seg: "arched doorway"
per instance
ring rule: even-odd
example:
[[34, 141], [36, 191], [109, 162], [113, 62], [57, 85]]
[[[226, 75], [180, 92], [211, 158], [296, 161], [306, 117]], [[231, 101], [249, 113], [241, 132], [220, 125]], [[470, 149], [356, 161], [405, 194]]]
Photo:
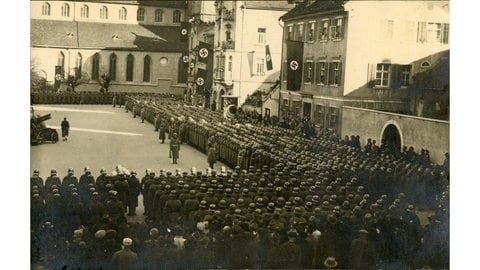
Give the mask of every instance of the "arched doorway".
[[394, 124], [391, 124], [387, 125], [383, 132], [382, 140], [382, 144], [384, 144], [385, 148], [392, 152], [397, 152], [401, 151], [401, 137], [399, 131], [395, 125]]

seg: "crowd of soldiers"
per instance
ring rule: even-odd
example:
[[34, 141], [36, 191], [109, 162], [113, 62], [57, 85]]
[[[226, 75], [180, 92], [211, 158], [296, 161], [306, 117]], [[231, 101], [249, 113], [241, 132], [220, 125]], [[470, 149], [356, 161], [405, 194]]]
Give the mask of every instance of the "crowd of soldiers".
[[[138, 255], [134, 266], [141, 269], [194, 268], [310, 268], [396, 269], [419, 268], [425, 265], [435, 268], [448, 268], [449, 248], [449, 179], [448, 154], [444, 164], [434, 166], [429, 159], [427, 149], [418, 154], [411, 148], [400, 152], [390, 152], [370, 141], [362, 148], [356, 135], [340, 140], [330, 131], [313, 138], [306, 138], [300, 131], [277, 126], [262, 126], [225, 121], [221, 114], [169, 100], [145, 98], [141, 96], [126, 97], [126, 109], [152, 123], [160, 135], [177, 133], [183, 143], [187, 143], [206, 153], [214, 149], [217, 158], [230, 166], [233, 170], [209, 168], [208, 173], [198, 170], [168, 172], [147, 170], [142, 178], [138, 180], [134, 171], [117, 170], [109, 175], [104, 169], [95, 181], [87, 169], [76, 183], [72, 169], [62, 181], [53, 172], [44, 185], [37, 172], [31, 179], [32, 209], [32, 258], [54, 268], [64, 265], [95, 269], [110, 267], [114, 252], [120, 249], [124, 238], [133, 239], [129, 248]], [[145, 223], [129, 223], [127, 217], [136, 214], [139, 193], [143, 198]], [[424, 206], [433, 209], [426, 226], [422, 225], [417, 214]]]

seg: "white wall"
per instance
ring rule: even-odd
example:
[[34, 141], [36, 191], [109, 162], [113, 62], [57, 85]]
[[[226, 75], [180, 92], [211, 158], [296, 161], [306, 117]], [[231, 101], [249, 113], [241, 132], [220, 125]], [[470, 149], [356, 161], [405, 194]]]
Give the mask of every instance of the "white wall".
[[[419, 21], [449, 23], [449, 14], [440, 8], [439, 4], [431, 5], [425, 1], [348, 1], [345, 7], [349, 14], [347, 21], [348, 25], [346, 62], [345, 67], [345, 79], [344, 96], [366, 84], [368, 75], [368, 64], [380, 63], [386, 60], [396, 64], [408, 64], [418, 59], [449, 48], [449, 44], [426, 43], [428, 44], [417, 43], [417, 26]], [[393, 20], [393, 35], [391, 39], [385, 37], [385, 26], [387, 20]]]
[[[181, 9], [162, 7], [141, 6], [129, 4], [119, 4], [104, 2], [84, 2], [62, 1], [30, 1], [31, 9], [31, 19], [64, 20], [74, 20], [88, 22], [116, 23], [135, 24], [142, 23], [140, 24], [163, 25], [167, 26], [180, 25], [180, 23], [173, 23], [173, 12], [180, 9], [182, 22], [185, 18], [185, 10]], [[67, 3], [70, 7], [70, 17], [61, 17], [61, 8], [64, 3]], [[50, 16], [42, 16], [42, 6], [45, 2], [49, 2], [51, 9]], [[141, 22], [137, 22], [137, 11], [139, 7], [145, 8], [145, 20]], [[155, 22], [155, 9], [163, 9], [163, 22]], [[106, 6], [108, 9], [108, 19], [100, 19], [100, 10], [102, 6]], [[89, 6], [89, 18], [81, 18], [81, 8], [85, 5]], [[119, 8], [124, 7], [127, 11], [127, 20], [119, 20]]]
[[[281, 50], [283, 29], [279, 23], [278, 18], [287, 12], [283, 11], [260, 10], [250, 9], [245, 9], [242, 11], [239, 7], [236, 12], [236, 19], [234, 31], [235, 49], [233, 53], [233, 64], [232, 77], [234, 84], [234, 89], [232, 94], [239, 97], [239, 104], [243, 103], [246, 97], [254, 92], [258, 89], [268, 90], [271, 85], [279, 78], [281, 63]], [[272, 59], [273, 69], [269, 71], [266, 68], [266, 61], [264, 62], [265, 66], [265, 74], [261, 75], [251, 74], [256, 72], [256, 58], [266, 58], [265, 48], [268, 43]], [[266, 44], [258, 44], [258, 28], [266, 28]], [[228, 64], [228, 58], [226, 58], [226, 69]]]

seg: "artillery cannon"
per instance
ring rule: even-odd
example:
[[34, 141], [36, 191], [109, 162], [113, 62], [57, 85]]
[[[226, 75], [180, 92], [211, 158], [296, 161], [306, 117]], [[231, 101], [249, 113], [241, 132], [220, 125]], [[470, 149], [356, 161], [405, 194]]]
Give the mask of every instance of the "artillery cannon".
[[57, 131], [54, 129], [46, 127], [46, 126], [43, 122], [47, 120], [51, 119], [51, 114], [45, 114], [47, 115], [39, 116], [31, 116], [31, 145], [36, 145], [45, 142], [52, 142], [54, 143], [58, 142], [59, 137]]

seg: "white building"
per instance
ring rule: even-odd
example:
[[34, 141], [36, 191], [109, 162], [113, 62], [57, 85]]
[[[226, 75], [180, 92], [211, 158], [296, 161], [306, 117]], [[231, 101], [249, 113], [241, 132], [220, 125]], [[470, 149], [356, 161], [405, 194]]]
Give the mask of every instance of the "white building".
[[[315, 1], [311, 0], [300, 3], [281, 18], [284, 23], [283, 53], [282, 58], [283, 64], [280, 90], [264, 103], [264, 110], [269, 109], [273, 115], [278, 113], [280, 118], [295, 117], [304, 117], [310, 119], [322, 130], [329, 128], [335, 130], [340, 136], [361, 135], [363, 144], [369, 137], [379, 142], [386, 140], [397, 148], [405, 146], [413, 146], [417, 149], [426, 148], [431, 150], [431, 156], [439, 162], [448, 148], [448, 121], [445, 121], [445, 112], [448, 120], [448, 64], [449, 40], [449, 1]], [[300, 42], [295, 48], [300, 47], [304, 57], [300, 59], [303, 63], [299, 90], [288, 89], [287, 75], [292, 66], [287, 61], [287, 44], [289, 40]], [[420, 84], [417, 80], [422, 74], [435, 73], [444, 75], [430, 85]], [[431, 130], [435, 130], [435, 141], [428, 132], [427, 127]], [[442, 117], [435, 117], [435, 110], [443, 112]], [[434, 112], [429, 115], [423, 113], [426, 111]], [[432, 117], [438, 120], [429, 119], [424, 117]], [[279, 102], [275, 107], [276, 98]], [[426, 104], [432, 104], [428, 109]]]
[[[216, 102], [216, 109], [222, 109], [225, 101], [236, 101], [238, 105], [242, 105], [247, 97], [258, 90], [267, 92], [280, 77], [281, 48], [283, 30], [278, 18], [294, 6], [286, 1], [216, 1], [216, 17], [214, 47], [213, 86], [210, 102]], [[266, 48], [269, 45], [273, 70], [267, 70]]]
[[[98, 78], [107, 73], [113, 78], [110, 89], [116, 91], [168, 92], [173, 90], [181, 93], [186, 86], [186, 76], [181, 75], [185, 73], [180, 62], [182, 48], [188, 45], [179, 43], [179, 35], [180, 22], [185, 19], [186, 1], [81, 1], [31, 1], [31, 61], [37, 73], [46, 78], [49, 84], [53, 84], [55, 76], [55, 66], [61, 66], [61, 77], [65, 78], [80, 71], [86, 81], [76, 89], [96, 92], [99, 88]], [[66, 84], [62, 83], [60, 90], [66, 89]]]

